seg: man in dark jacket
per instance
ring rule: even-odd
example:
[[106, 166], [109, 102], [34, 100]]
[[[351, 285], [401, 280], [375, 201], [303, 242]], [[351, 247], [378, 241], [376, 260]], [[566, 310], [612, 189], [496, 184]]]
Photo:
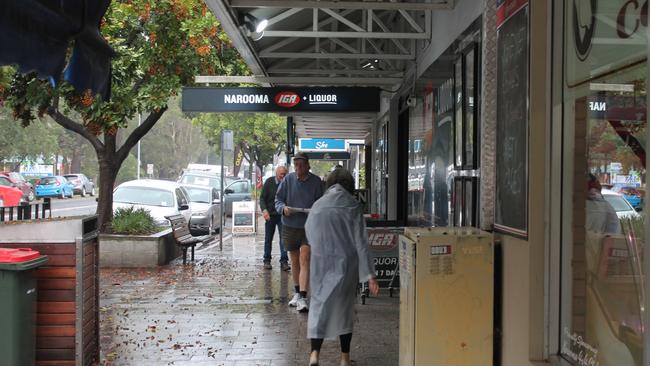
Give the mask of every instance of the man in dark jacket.
[[263, 260], [265, 269], [271, 269], [271, 259], [272, 243], [276, 226], [278, 227], [280, 249], [281, 255], [280, 259], [281, 269], [287, 272], [290, 268], [288, 264], [288, 256], [283, 244], [282, 237], [282, 230], [281, 215], [276, 211], [275, 204], [275, 198], [278, 186], [282, 181], [287, 173], [287, 169], [283, 166], [276, 167], [275, 177], [271, 177], [266, 180], [263, 186], [260, 197], [260, 205], [265, 221], [265, 234], [264, 255]]

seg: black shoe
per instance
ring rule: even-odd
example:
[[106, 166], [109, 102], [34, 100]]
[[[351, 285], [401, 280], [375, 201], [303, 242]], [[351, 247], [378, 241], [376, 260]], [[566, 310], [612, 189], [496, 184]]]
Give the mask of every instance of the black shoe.
[[287, 264], [289, 263], [283, 262], [281, 264], [281, 270], [284, 271], [290, 271], [291, 269], [291, 267]]
[[270, 262], [264, 262], [264, 269], [270, 270], [271, 268], [272, 270], [272, 266]]

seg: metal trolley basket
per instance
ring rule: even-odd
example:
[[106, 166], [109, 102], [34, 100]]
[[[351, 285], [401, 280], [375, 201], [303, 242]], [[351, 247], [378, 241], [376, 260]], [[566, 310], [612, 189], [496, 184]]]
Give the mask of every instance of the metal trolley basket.
[[[367, 228], [370, 251], [375, 267], [376, 278], [380, 288], [387, 288], [389, 291], [389, 296], [392, 297], [395, 288], [399, 288], [399, 257], [398, 238], [404, 231], [404, 227], [369, 227]], [[364, 282], [359, 285], [362, 304], [365, 304], [367, 296], [369, 298], [369, 291], [367, 282]]]

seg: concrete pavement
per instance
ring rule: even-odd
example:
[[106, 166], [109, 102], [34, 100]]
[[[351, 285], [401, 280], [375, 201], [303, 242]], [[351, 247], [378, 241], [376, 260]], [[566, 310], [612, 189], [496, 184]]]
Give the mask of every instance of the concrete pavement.
[[[279, 271], [277, 243], [274, 243], [273, 270], [262, 269], [263, 237], [239, 236], [224, 242], [223, 252], [216, 245], [196, 252], [196, 263], [184, 266], [176, 260], [169, 265], [152, 269], [103, 269], [101, 273], [101, 331], [102, 365], [308, 365], [309, 342], [306, 338], [307, 315], [299, 313], [285, 305], [294, 292], [290, 273]], [[398, 298], [389, 298], [386, 290], [377, 298], [369, 298], [366, 305], [356, 305], [357, 317], [351, 355], [356, 365], [396, 365], [398, 360]], [[325, 341], [321, 365], [339, 365], [338, 341]]]

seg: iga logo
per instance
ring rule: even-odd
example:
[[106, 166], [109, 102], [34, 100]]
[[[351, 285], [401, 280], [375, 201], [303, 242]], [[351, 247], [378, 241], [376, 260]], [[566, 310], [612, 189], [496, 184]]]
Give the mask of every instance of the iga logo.
[[295, 92], [285, 91], [287, 92], [282, 92], [278, 93], [275, 97], [275, 103], [279, 106], [289, 108], [296, 106], [300, 101], [301, 100], [298, 94], [294, 93]]

